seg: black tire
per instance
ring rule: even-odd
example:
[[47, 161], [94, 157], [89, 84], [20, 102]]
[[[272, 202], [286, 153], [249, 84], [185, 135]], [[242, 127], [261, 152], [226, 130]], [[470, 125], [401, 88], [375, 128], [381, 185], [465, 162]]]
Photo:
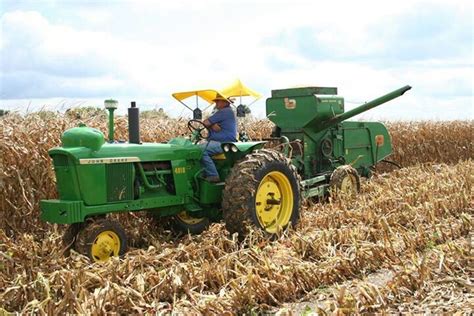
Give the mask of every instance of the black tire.
[[78, 232], [81, 230], [82, 224], [83, 223], [75, 223], [69, 225], [63, 235], [62, 239], [63, 253], [67, 256], [69, 255], [70, 251], [71, 248], [72, 250], [75, 246], [75, 242], [77, 237]]
[[[88, 257], [94, 261], [105, 261], [114, 256], [121, 256], [125, 254], [127, 250], [127, 239], [125, 231], [118, 222], [105, 219], [88, 219], [83, 225], [76, 238], [75, 247], [76, 251]], [[101, 245], [110, 246], [99, 254], [97, 252], [92, 250], [100, 247]], [[110, 242], [107, 240], [113, 240]]]
[[341, 192], [346, 195], [355, 196], [360, 192], [360, 177], [356, 169], [349, 165], [343, 165], [336, 168], [331, 175], [329, 184], [330, 188], [331, 195], [335, 197]]
[[194, 234], [200, 234], [209, 227], [210, 221], [207, 217], [198, 218], [192, 217], [188, 212], [184, 211], [172, 217], [172, 226], [174, 230], [180, 233], [189, 234], [187, 233]]
[[[223, 193], [223, 216], [227, 230], [231, 233], [238, 233], [241, 240], [249, 233], [249, 227], [255, 227], [260, 229], [272, 236], [277, 234], [281, 229], [285, 229], [290, 224], [295, 226], [299, 219], [300, 197], [300, 185], [299, 176], [296, 169], [284, 155], [276, 151], [266, 149], [262, 149], [248, 155], [234, 165], [229, 176], [227, 177], [225, 187]], [[289, 197], [282, 198], [283, 190], [276, 180], [276, 190], [280, 195], [280, 200], [274, 199], [275, 193], [271, 192], [267, 194], [273, 200], [267, 199], [265, 203], [265, 211], [277, 212], [276, 217], [282, 220], [283, 225], [275, 225], [277, 227], [263, 226], [261, 217], [257, 214], [262, 214], [261, 203], [262, 195], [257, 192], [262, 189], [259, 184], [274, 180], [272, 174], [277, 174], [285, 184], [287, 195]], [[288, 214], [281, 215], [281, 210], [286, 208]], [[274, 201], [279, 202], [278, 206], [268, 202]], [[292, 195], [292, 204], [289, 195], [289, 191]], [[280, 207], [276, 209], [271, 209], [275, 206]], [[256, 210], [258, 206], [260, 211]], [[287, 179], [288, 183], [283, 179]], [[289, 221], [285, 219], [289, 217]]]

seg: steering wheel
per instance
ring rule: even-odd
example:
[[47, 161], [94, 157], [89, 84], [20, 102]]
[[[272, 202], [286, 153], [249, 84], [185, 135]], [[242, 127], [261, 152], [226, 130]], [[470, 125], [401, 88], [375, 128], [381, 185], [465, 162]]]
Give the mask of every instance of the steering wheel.
[[202, 121], [194, 119], [192, 119], [188, 121], [188, 128], [194, 137], [196, 142], [197, 142], [202, 139], [208, 139], [210, 135], [210, 131], [209, 129]]

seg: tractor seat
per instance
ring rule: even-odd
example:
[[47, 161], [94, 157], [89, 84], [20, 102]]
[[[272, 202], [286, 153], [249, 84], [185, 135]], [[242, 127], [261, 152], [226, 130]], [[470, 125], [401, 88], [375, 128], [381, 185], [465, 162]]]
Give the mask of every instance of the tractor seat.
[[225, 154], [224, 153], [220, 153], [220, 154], [213, 155], [211, 158], [214, 160], [225, 160], [226, 158]]

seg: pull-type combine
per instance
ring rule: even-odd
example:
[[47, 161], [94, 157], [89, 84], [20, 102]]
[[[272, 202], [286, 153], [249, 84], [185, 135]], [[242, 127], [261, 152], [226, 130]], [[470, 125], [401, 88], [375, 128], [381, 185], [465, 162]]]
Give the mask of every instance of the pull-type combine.
[[[50, 149], [56, 175], [59, 200], [41, 200], [42, 219], [51, 223], [70, 224], [65, 236], [65, 243], [96, 261], [106, 260], [110, 257], [125, 254], [127, 247], [127, 236], [119, 223], [106, 217], [109, 213], [147, 211], [158, 217], [172, 216], [176, 229], [186, 232], [200, 233], [212, 222], [223, 219], [230, 233], [237, 232], [243, 238], [251, 226], [272, 235], [298, 221], [301, 198], [324, 197], [331, 189], [354, 193], [358, 192], [360, 185], [359, 176], [370, 177], [372, 167], [391, 154], [391, 139], [384, 125], [376, 122], [350, 122], [345, 120], [402, 95], [412, 87], [405, 86], [347, 112], [344, 111], [344, 98], [337, 96], [337, 88], [313, 87], [274, 90], [266, 102], [267, 117], [276, 125], [271, 138], [280, 142], [278, 150], [264, 149], [265, 141], [222, 143], [223, 154], [214, 157], [221, 183], [210, 183], [203, 179], [200, 161], [203, 152], [196, 143], [208, 135], [206, 128], [199, 120], [189, 120], [190, 137], [175, 137], [166, 143], [142, 143], [139, 136], [138, 111], [133, 102], [129, 112], [129, 130], [130, 138], [128, 143], [114, 141], [113, 128], [113, 112], [117, 105], [112, 99], [105, 102], [110, 112], [108, 143], [100, 131], [83, 125], [63, 132], [62, 146]], [[214, 98], [217, 91], [205, 90], [209, 98]], [[194, 91], [196, 97], [204, 92]]]

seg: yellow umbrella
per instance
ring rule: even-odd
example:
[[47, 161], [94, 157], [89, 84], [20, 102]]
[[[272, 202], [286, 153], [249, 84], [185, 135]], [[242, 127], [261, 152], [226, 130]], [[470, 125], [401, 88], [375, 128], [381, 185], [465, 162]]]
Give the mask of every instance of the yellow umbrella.
[[232, 84], [228, 86], [221, 90], [223, 94], [229, 97], [234, 97], [251, 96], [255, 98], [254, 102], [260, 98], [261, 98], [261, 94], [253, 90], [246, 86], [238, 79], [236, 79]]
[[224, 97], [228, 99], [230, 97], [225, 94], [225, 93], [217, 91], [217, 90], [210, 89], [207, 89], [203, 90], [197, 90], [181, 92], [177, 92], [172, 94], [173, 97], [189, 109], [192, 110], [189, 106], [184, 103], [183, 100], [195, 96], [196, 98], [196, 107], [198, 104], [198, 98], [200, 98], [211, 104], [215, 101], [212, 101], [219, 95]]

